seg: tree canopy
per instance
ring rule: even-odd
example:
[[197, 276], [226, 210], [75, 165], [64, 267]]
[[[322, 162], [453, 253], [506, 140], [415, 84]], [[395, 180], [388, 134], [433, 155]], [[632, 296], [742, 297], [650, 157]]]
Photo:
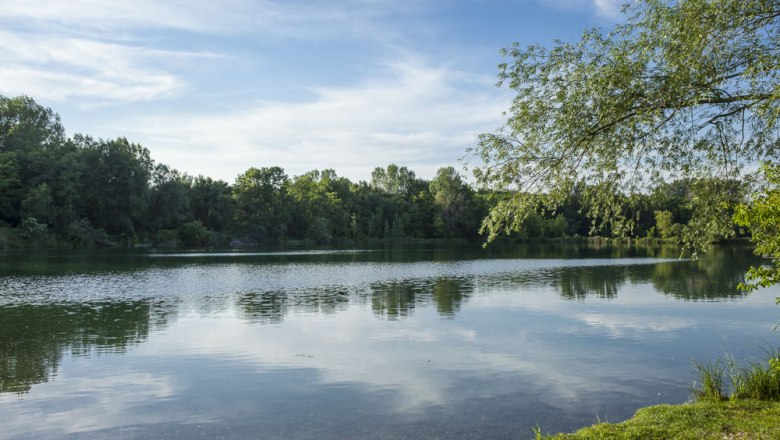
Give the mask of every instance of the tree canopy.
[[550, 47], [515, 45], [502, 51], [508, 61], [499, 66], [499, 86], [508, 86], [515, 94], [504, 124], [494, 132], [483, 134], [473, 152], [479, 162], [474, 171], [480, 185], [507, 193], [482, 224], [490, 239], [508, 231], [520, 229], [531, 212], [550, 210], [562, 205], [573, 187], [584, 182], [593, 227], [628, 236], [636, 235], [636, 198], [665, 179], [689, 179], [690, 223], [684, 232], [694, 249], [717, 237], [733, 235], [732, 211], [749, 189], [740, 182], [756, 182], [759, 161], [777, 162], [780, 149], [778, 122], [780, 115], [780, 3], [776, 0], [639, 0], [624, 6], [626, 22], [607, 32], [591, 28], [576, 43], [558, 42]]
[[[282, 244], [297, 240], [312, 243], [342, 243], [379, 240], [436, 239], [478, 240], [479, 222], [506, 193], [477, 190], [452, 167], [442, 167], [430, 181], [419, 177], [411, 169], [393, 164], [376, 168], [370, 181], [353, 182], [330, 169], [314, 170], [290, 178], [280, 166], [251, 167], [231, 183], [202, 176], [193, 177], [152, 159], [151, 151], [124, 138], [96, 139], [79, 133], [67, 138], [57, 115], [28, 97], [0, 98], [0, 249], [49, 246], [78, 247], [144, 244], [161, 246], [256, 245]], [[688, 178], [657, 185], [650, 192], [638, 195], [626, 215], [637, 219], [635, 233], [653, 240], [679, 241], [678, 232], [691, 222], [690, 210], [686, 207], [696, 183]], [[588, 235], [587, 216], [594, 207], [584, 198], [592, 189], [588, 184], [574, 185], [559, 210], [529, 216], [527, 228], [510, 236], [509, 240], [567, 239]]]

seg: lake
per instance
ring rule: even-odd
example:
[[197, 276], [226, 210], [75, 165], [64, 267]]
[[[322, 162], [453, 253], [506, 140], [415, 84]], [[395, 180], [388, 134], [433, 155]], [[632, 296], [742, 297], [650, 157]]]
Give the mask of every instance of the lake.
[[688, 401], [694, 376], [693, 361], [715, 360], [728, 352], [740, 360], [761, 359], [768, 347], [780, 345], [780, 334], [772, 330], [780, 320], [776, 287], [743, 296], [735, 288], [749, 266], [758, 262], [747, 247], [719, 247], [697, 261], [679, 260], [675, 248], [542, 244], [488, 249], [457, 247], [199, 252], [68, 252], [0, 253], [0, 438], [259, 438], [263, 439], [532, 438], [535, 425], [547, 432], [570, 431], [597, 421], [621, 422], [642, 406]]

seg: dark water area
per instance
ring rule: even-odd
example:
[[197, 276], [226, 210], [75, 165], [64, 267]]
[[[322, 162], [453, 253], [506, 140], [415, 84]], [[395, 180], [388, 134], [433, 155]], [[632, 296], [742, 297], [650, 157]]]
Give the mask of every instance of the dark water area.
[[769, 346], [780, 346], [780, 334], [772, 330], [780, 320], [780, 308], [773, 303], [780, 290], [772, 287], [746, 296], [735, 290], [750, 265], [761, 263], [746, 247], [720, 246], [696, 261], [680, 259], [676, 248], [541, 244], [532, 246], [481, 248], [459, 247], [191, 252], [70, 252], [0, 253], [0, 438], [258, 438], [265, 439], [396, 438], [532, 438], [537, 424], [546, 432], [570, 431], [599, 420], [622, 421], [643, 405], [686, 402], [694, 378], [693, 361], [713, 360], [729, 353], [742, 360], [760, 359]]

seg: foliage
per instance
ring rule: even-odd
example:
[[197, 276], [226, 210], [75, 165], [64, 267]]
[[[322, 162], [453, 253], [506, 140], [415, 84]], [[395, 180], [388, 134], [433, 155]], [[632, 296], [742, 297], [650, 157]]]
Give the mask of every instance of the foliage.
[[123, 237], [132, 237], [142, 225], [146, 210], [150, 193], [149, 183], [154, 165], [148, 150], [123, 138], [107, 141], [93, 139], [87, 136], [75, 136], [74, 140], [80, 152], [81, 164], [80, 185], [88, 190], [81, 193], [81, 201], [91, 214], [89, 218], [94, 226], [102, 229], [111, 234], [116, 234]]
[[[164, 245], [204, 246], [235, 237], [244, 244], [278, 244], [292, 239], [322, 243], [345, 240], [432, 238], [478, 239], [479, 223], [491, 207], [513, 194], [506, 192], [477, 191], [452, 167], [442, 167], [430, 181], [419, 178], [408, 168], [394, 164], [376, 168], [370, 182], [352, 182], [330, 170], [315, 170], [291, 178], [279, 167], [250, 168], [232, 184], [202, 176], [192, 177], [153, 160], [148, 150], [123, 138], [105, 140], [79, 134], [66, 138], [58, 116], [28, 98], [0, 98], [0, 114], [0, 208], [0, 221], [5, 225], [4, 246], [23, 247], [29, 244], [83, 247], [118, 244], [129, 245], [138, 240]], [[592, 195], [602, 189], [583, 183], [568, 188], [564, 204], [558, 209], [532, 213], [527, 219], [528, 227], [510, 238], [514, 240], [556, 239], [587, 234], [593, 223], [585, 215], [602, 216], [592, 204]], [[687, 205], [691, 203], [695, 181], [683, 180], [657, 186], [651, 192], [630, 198], [617, 193], [614, 198], [628, 216], [637, 219], [636, 232], [644, 234], [655, 225], [653, 210], [668, 210], [680, 226], [688, 224]], [[33, 217], [40, 233], [28, 229]]]
[[739, 286], [745, 290], [750, 291], [760, 287], [765, 287], [780, 282], [780, 164], [765, 164], [762, 168], [765, 179], [763, 183], [753, 196], [750, 204], [744, 204], [737, 207], [734, 218], [735, 222], [739, 225], [750, 229], [752, 241], [756, 244], [755, 254], [768, 257], [770, 265], [751, 268], [746, 276], [749, 282]]
[[493, 133], [483, 134], [474, 152], [481, 163], [474, 171], [480, 185], [498, 191], [510, 191], [512, 195], [499, 201], [482, 224], [490, 239], [521, 227], [530, 210], [549, 211], [561, 206], [574, 186], [588, 181], [589, 214], [597, 228], [608, 230], [615, 235], [638, 235], [640, 197], [666, 177], [682, 176], [701, 182], [691, 201], [690, 241], [697, 249], [713, 238], [733, 236], [729, 206], [742, 195], [739, 187], [723, 192], [722, 188], [745, 173], [744, 165], [760, 160], [778, 159], [778, 117], [780, 113], [780, 72], [779, 3], [774, 0], [642, 0], [627, 8], [628, 21], [605, 34], [597, 30], [587, 30], [578, 43], [557, 42], [552, 48], [516, 45], [502, 52], [510, 59], [500, 66], [499, 83], [516, 92], [505, 124]]
[[178, 238], [184, 246], [204, 246], [209, 245], [213, 238], [213, 233], [206, 228], [198, 219], [182, 224], [178, 231]]
[[290, 215], [289, 179], [281, 167], [265, 167], [260, 169], [252, 167], [237, 178], [233, 193], [235, 208], [234, 218], [237, 225], [253, 239], [265, 243], [279, 243], [284, 237]]
[[46, 183], [42, 183], [28, 190], [27, 196], [21, 201], [21, 215], [24, 217], [33, 217], [44, 223], [49, 223], [52, 210], [52, 195], [49, 187]]
[[192, 179], [185, 175], [181, 175], [178, 171], [163, 164], [157, 164], [152, 174], [152, 186], [149, 193], [149, 199], [146, 218], [148, 219], [147, 228], [153, 231], [161, 229], [176, 229], [184, 222], [190, 212], [189, 201], [189, 191]]
[[38, 222], [36, 218], [32, 217], [26, 217], [22, 222], [20, 226], [22, 231], [22, 237], [28, 240], [33, 241], [40, 238], [45, 235], [46, 231], [46, 225]]
[[109, 243], [109, 239], [105, 231], [94, 228], [87, 218], [83, 218], [81, 219], [73, 220], [68, 225], [64, 235], [65, 240], [70, 243], [73, 247], [87, 247], [93, 244], [105, 244]]
[[404, 166], [399, 167], [397, 164], [389, 164], [386, 168], [376, 167], [372, 173], [371, 186], [376, 189], [385, 193], [402, 196], [408, 196], [412, 194], [417, 183], [417, 179], [414, 172], [408, 169]]
[[212, 230], [220, 232], [227, 230], [231, 226], [232, 216], [234, 208], [232, 196], [232, 189], [228, 183], [221, 180], [214, 180], [209, 177], [199, 176], [192, 180], [188, 196], [189, 203], [191, 214], [195, 219], [200, 220], [202, 224]]
[[445, 237], [459, 236], [467, 232], [462, 230], [464, 223], [467, 223], [467, 200], [470, 196], [470, 188], [465, 184], [460, 176], [453, 167], [443, 167], [438, 170], [436, 177], [430, 183], [429, 188], [436, 210], [436, 216], [434, 220], [438, 235]]
[[49, 149], [55, 148], [62, 144], [65, 138], [65, 131], [58, 116], [50, 109], [37, 104], [32, 98], [25, 96], [9, 98], [0, 95], [0, 152], [29, 152], [29, 150], [38, 148]]

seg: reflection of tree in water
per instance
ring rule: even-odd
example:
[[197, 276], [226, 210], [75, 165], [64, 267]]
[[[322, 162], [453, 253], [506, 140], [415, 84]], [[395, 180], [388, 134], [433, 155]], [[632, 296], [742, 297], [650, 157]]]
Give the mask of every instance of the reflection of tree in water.
[[27, 392], [33, 384], [45, 382], [56, 372], [66, 351], [74, 355], [87, 355], [93, 353], [122, 353], [129, 347], [146, 340], [152, 326], [164, 325], [166, 309], [147, 301], [133, 301], [117, 303], [57, 304], [5, 306], [0, 308], [0, 392]]
[[297, 311], [305, 313], [334, 314], [341, 307], [345, 307], [349, 300], [349, 291], [345, 288], [330, 288], [326, 287], [302, 290], [259, 292], [247, 292], [238, 295], [236, 301], [241, 317], [251, 322], [265, 324], [277, 324], [282, 322], [287, 314], [292, 311]]
[[[757, 264], [757, 258], [744, 248], [735, 246], [720, 246], [703, 255], [699, 259], [659, 263], [644, 265], [577, 267], [570, 267], [555, 269], [549, 274], [550, 284], [559, 289], [561, 295], [567, 299], [582, 299], [590, 295], [606, 298], [616, 297], [621, 286], [626, 283], [651, 283], [659, 292], [685, 300], [714, 300], [740, 297], [741, 293], [737, 289], [737, 285], [744, 280], [744, 276], [748, 267]], [[529, 285], [529, 280], [524, 281]]]
[[371, 285], [371, 305], [375, 314], [391, 319], [395, 319], [408, 317], [415, 308], [417, 295], [422, 291], [421, 287], [412, 281], [401, 281], [399, 282], [376, 283]]
[[473, 286], [469, 283], [462, 279], [452, 278], [440, 278], [435, 281], [432, 290], [432, 298], [440, 315], [449, 318], [453, 318], [455, 314], [460, 310], [461, 303], [471, 295], [473, 291]]
[[755, 256], [743, 248], [735, 247], [717, 247], [697, 260], [674, 263], [660, 263], [655, 265], [651, 277], [654, 287], [663, 293], [685, 300], [708, 300], [734, 298], [742, 296], [741, 292], [737, 290], [737, 285], [743, 281], [748, 267], [759, 262]]
[[617, 296], [618, 290], [621, 284], [627, 279], [626, 266], [599, 266], [597, 267], [568, 267], [559, 269], [553, 282], [554, 286], [559, 289], [560, 293], [565, 299], [574, 300], [580, 300], [590, 295], [596, 296], [600, 298], [613, 298]]
[[370, 299], [372, 308], [375, 314], [390, 319], [407, 318], [414, 310], [416, 306], [427, 306], [433, 304], [441, 316], [451, 318], [459, 311], [463, 301], [470, 297], [473, 291], [473, 285], [471, 280], [461, 278], [443, 277], [442, 278], [430, 279], [406, 280], [371, 284], [370, 289]]
[[283, 292], [264, 292], [260, 293], [252, 292], [242, 294], [237, 297], [237, 303], [239, 307], [239, 312], [241, 317], [251, 322], [255, 322], [265, 324], [272, 324], [281, 323], [286, 314], [287, 302], [287, 295]]

